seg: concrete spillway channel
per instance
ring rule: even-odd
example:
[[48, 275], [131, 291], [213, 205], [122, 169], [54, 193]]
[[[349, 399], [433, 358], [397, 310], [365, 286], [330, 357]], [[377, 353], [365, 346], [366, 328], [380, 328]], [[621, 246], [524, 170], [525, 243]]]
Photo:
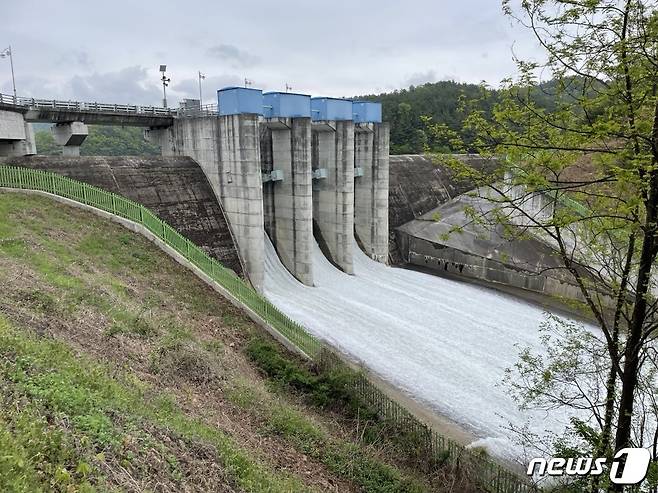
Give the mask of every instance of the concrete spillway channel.
[[285, 313], [305, 326], [311, 332], [413, 398], [425, 407], [457, 424], [474, 437], [474, 444], [484, 446], [494, 455], [502, 459], [516, 461], [524, 454], [507, 427], [511, 423], [518, 427], [527, 424], [532, 432], [544, 435], [547, 429], [561, 434], [568, 422], [567, 412], [520, 411], [502, 382], [505, 371], [518, 361], [519, 347], [528, 346], [539, 352], [542, 348], [539, 329], [546, 316], [541, 308], [493, 290], [408, 270], [388, 267], [369, 258], [354, 244], [354, 275], [349, 275], [337, 269], [325, 258], [316, 243], [313, 253], [314, 287], [303, 286], [283, 266], [270, 242], [266, 238], [264, 291], [266, 296]]

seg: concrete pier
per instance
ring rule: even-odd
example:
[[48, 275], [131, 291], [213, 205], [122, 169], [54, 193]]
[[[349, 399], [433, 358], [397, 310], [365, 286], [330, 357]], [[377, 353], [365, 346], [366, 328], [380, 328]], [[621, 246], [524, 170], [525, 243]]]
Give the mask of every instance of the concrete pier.
[[312, 139], [312, 165], [315, 177], [313, 181], [313, 218], [317, 240], [324, 252], [335, 265], [348, 274], [353, 274], [353, 262], [352, 253], [354, 226], [354, 122], [347, 120], [341, 121], [319, 121], [313, 124]]
[[80, 147], [88, 135], [88, 128], [84, 123], [75, 121], [77, 122], [59, 123], [50, 128], [55, 141], [60, 146], [62, 146], [62, 155], [72, 157], [80, 155]]
[[388, 124], [376, 123], [357, 123], [355, 127], [355, 167], [354, 198], [355, 202], [354, 221], [356, 234], [365, 253], [373, 259], [386, 264], [388, 257], [388, 244], [389, 240], [388, 221], [389, 154], [389, 129]]
[[208, 173], [212, 185], [214, 179], [218, 181], [220, 199], [229, 218], [245, 263], [249, 278], [256, 289], [262, 291], [264, 275], [264, 241], [263, 226], [264, 222], [258, 114], [233, 114], [219, 117], [219, 159], [216, 177]]
[[174, 147], [174, 137], [173, 128], [171, 127], [157, 127], [144, 129], [143, 134], [145, 140], [160, 147], [162, 157], [163, 156], [175, 156]]
[[260, 161], [260, 150], [258, 134], [258, 115], [250, 114], [195, 117], [176, 119], [171, 129], [154, 129], [146, 133], [149, 139], [155, 143], [164, 142], [163, 153], [191, 157], [199, 164], [207, 177], [217, 198], [221, 203], [228, 218], [232, 232], [238, 245], [247, 276], [256, 289], [262, 290], [264, 270], [263, 207]]
[[[388, 126], [381, 124], [381, 107], [373, 103], [359, 103], [360, 119], [356, 144], [352, 101], [330, 98], [311, 98], [305, 95], [286, 93], [265, 93], [247, 88], [227, 88], [219, 91], [219, 116], [185, 116], [175, 119], [172, 128], [151, 128], [144, 133], [147, 138], [161, 146], [163, 154], [184, 155], [194, 158], [203, 169], [228, 217], [249, 279], [257, 289], [262, 289], [264, 270], [264, 230], [269, 235], [282, 262], [293, 276], [306, 285], [313, 286], [312, 254], [314, 238], [331, 262], [346, 273], [353, 274], [353, 250], [356, 220], [356, 233], [368, 255], [381, 262], [387, 262], [388, 228]], [[358, 155], [356, 186], [359, 190], [355, 220], [355, 151]], [[370, 113], [373, 107], [380, 112], [374, 118]]]
[[0, 156], [12, 157], [36, 154], [36, 145], [32, 125], [26, 122], [23, 115], [15, 112], [0, 110]]
[[313, 285], [312, 259], [313, 225], [312, 175], [311, 160], [311, 117], [302, 118], [268, 118], [261, 125], [261, 152], [263, 179], [263, 196], [265, 212], [265, 228], [276, 249], [283, 264], [299, 281], [309, 286]]
[[200, 165], [209, 181], [229, 220], [231, 231], [238, 245], [247, 276], [257, 290], [262, 291], [264, 271], [263, 201], [259, 133], [259, 121], [262, 108], [262, 96], [258, 90], [241, 89], [258, 93], [258, 103], [249, 108], [232, 107], [226, 101], [224, 105], [229, 115], [175, 118], [172, 128], [156, 128], [148, 130], [145, 135], [149, 140], [162, 146], [163, 154], [168, 154], [191, 157]]

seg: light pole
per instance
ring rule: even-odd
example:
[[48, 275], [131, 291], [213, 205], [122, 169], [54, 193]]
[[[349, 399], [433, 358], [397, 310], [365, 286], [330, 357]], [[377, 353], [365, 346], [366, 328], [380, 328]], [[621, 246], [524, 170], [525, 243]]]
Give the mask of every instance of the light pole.
[[202, 83], [201, 81], [206, 78], [205, 74], [202, 74], [199, 70], [198, 74], [199, 82], [199, 99], [200, 109], [202, 106]]
[[167, 78], [165, 74], [167, 66], [165, 65], [160, 65], [160, 71], [162, 74], [162, 78], [161, 78], [163, 86], [163, 107], [167, 109], [166, 88], [169, 84], [171, 78]]
[[18, 103], [17, 102], [17, 96], [15, 80], [14, 72], [13, 59], [13, 54], [10, 44], [6, 49], [0, 52], [0, 58], [4, 58], [9, 57], [10, 63], [12, 80], [13, 90], [14, 104]]

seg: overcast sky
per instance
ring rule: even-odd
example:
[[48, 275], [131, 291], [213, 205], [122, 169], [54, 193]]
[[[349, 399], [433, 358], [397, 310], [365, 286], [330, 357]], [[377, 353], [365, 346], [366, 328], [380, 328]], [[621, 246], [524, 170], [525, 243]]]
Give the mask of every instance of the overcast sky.
[[[494, 86], [515, 72], [511, 51], [529, 58], [540, 54], [529, 34], [502, 14], [499, 0], [361, 0], [321, 2], [294, 0], [193, 0], [169, 2], [164, 0], [58, 1], [17, 0], [3, 3], [0, 33], [0, 50], [10, 43], [13, 48], [18, 96], [136, 104], [159, 104], [163, 95], [158, 72], [159, 63], [168, 65], [170, 106], [185, 97], [198, 97], [198, 70], [208, 75], [203, 82], [204, 102], [214, 102], [216, 89], [229, 85], [243, 85], [245, 76], [263, 90], [284, 90], [287, 83], [296, 92], [340, 97], [383, 92], [444, 79], [475, 83], [485, 80]], [[12, 93], [9, 60], [0, 58], [0, 92]]]

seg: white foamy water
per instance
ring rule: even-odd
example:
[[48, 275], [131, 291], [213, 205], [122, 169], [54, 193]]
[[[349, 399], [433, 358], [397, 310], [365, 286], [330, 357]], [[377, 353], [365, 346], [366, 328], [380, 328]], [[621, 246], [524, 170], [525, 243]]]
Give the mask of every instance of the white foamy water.
[[347, 275], [331, 265], [315, 244], [313, 260], [315, 287], [303, 286], [283, 267], [270, 241], [266, 238], [265, 296], [287, 315], [304, 325], [310, 332], [362, 363], [372, 371], [421, 403], [460, 425], [478, 438], [476, 443], [486, 446], [492, 454], [508, 460], [519, 460], [524, 453], [514, 442], [512, 432], [505, 429], [510, 422], [519, 427], [529, 421], [530, 430], [542, 435], [548, 430], [561, 433], [568, 423], [568, 413], [559, 411], [545, 412], [533, 410], [520, 411], [502, 382], [504, 371], [518, 361], [519, 350], [515, 345], [542, 351], [539, 328], [546, 315], [541, 308], [497, 291], [409, 270], [388, 267], [371, 260], [355, 245], [354, 276]]

